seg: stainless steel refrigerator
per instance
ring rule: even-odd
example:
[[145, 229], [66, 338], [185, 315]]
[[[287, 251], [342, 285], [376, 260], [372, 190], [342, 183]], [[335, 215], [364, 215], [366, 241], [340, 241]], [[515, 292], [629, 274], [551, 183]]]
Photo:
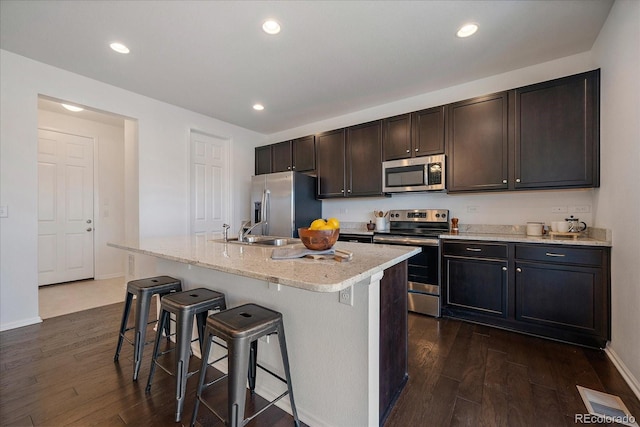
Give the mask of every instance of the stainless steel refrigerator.
[[263, 225], [255, 228], [251, 233], [257, 235], [266, 235], [284, 237], [298, 237], [298, 228], [308, 226], [313, 220], [321, 217], [322, 212], [321, 201], [315, 199], [316, 183], [316, 178], [302, 173], [289, 171], [277, 173], [258, 175], [252, 177], [251, 195], [251, 225], [264, 221]]

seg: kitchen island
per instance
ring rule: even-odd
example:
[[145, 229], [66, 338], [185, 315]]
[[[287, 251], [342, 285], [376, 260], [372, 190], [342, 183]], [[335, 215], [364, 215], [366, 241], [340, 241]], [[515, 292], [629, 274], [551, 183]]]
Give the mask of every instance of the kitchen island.
[[[338, 242], [335, 247], [353, 252], [353, 259], [348, 262], [309, 259], [271, 260], [272, 248], [217, 242], [203, 235], [144, 239], [138, 242], [110, 243], [113, 247], [154, 257], [156, 274], [166, 274], [183, 280], [183, 289], [206, 287], [225, 293], [229, 307], [254, 302], [281, 312], [284, 318], [296, 403], [300, 419], [310, 426], [375, 426], [379, 424], [381, 395], [380, 364], [385, 362], [380, 360], [381, 292], [385, 301], [386, 286], [397, 288], [405, 286], [401, 293], [406, 293], [406, 269], [403, 281], [381, 282], [385, 273], [419, 252], [420, 248]], [[258, 355], [261, 364], [283, 374], [276, 337], [272, 336], [268, 341], [260, 341]], [[262, 374], [258, 380], [257, 393], [270, 400], [281, 393], [283, 385], [278, 381]], [[395, 315], [406, 319], [406, 306], [400, 305]], [[290, 412], [288, 399], [282, 399], [277, 405]], [[385, 307], [383, 316], [389, 316], [392, 307]], [[406, 344], [397, 349], [398, 353], [406, 352]]]

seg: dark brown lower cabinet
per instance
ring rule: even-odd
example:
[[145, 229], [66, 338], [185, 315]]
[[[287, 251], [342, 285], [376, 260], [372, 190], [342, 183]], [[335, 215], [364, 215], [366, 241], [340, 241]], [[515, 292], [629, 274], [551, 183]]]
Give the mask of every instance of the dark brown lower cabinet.
[[389, 414], [406, 383], [408, 379], [408, 336], [407, 281], [408, 273], [407, 260], [385, 270], [380, 286], [380, 344], [379, 367], [379, 409], [380, 425], [382, 425]]
[[[587, 346], [603, 348], [610, 337], [610, 248], [563, 245], [529, 244], [512, 243], [502, 244], [467, 241], [444, 242], [442, 248], [442, 316], [454, 317]], [[498, 246], [505, 246], [505, 259], [482, 258], [482, 253], [492, 251], [494, 256]], [[477, 251], [472, 254], [465, 254], [466, 250]]]

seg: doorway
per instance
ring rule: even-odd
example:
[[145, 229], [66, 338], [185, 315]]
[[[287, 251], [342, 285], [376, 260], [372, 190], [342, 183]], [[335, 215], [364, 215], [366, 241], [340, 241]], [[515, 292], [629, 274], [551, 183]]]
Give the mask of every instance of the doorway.
[[[39, 231], [38, 248], [39, 286], [48, 285], [68, 289], [92, 288], [96, 293], [101, 294], [97, 287], [100, 282], [114, 280], [121, 283], [122, 296], [126, 285], [125, 255], [122, 251], [106, 246], [108, 241], [124, 241], [130, 233], [138, 234], [137, 187], [138, 183], [137, 162], [137, 121], [115, 114], [88, 108], [77, 112], [66, 111], [62, 106], [65, 101], [40, 95], [38, 99], [39, 173], [39, 188], [38, 201]], [[64, 220], [54, 227], [61, 228], [69, 222], [76, 222], [75, 237], [55, 236], [44, 237], [44, 218], [65, 218], [71, 214], [73, 221]], [[61, 266], [55, 274], [50, 274], [54, 260]], [[76, 164], [78, 156], [83, 158], [82, 167]], [[60, 285], [73, 281], [75, 286]], [[48, 153], [44, 162], [43, 151]], [[82, 269], [73, 267], [82, 264]], [[107, 297], [105, 304], [111, 303]], [[71, 301], [78, 299], [72, 296]]]

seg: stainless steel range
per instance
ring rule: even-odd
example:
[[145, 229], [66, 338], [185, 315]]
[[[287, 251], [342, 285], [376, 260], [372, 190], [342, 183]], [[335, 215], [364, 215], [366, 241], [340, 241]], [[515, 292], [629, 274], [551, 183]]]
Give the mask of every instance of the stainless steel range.
[[389, 232], [374, 232], [373, 241], [379, 243], [412, 246], [418, 246], [422, 248], [422, 252], [408, 259], [408, 305], [410, 311], [440, 317], [439, 256], [439, 235], [449, 231], [449, 211], [440, 209], [416, 209], [414, 210], [394, 210], [389, 212], [390, 224]]

